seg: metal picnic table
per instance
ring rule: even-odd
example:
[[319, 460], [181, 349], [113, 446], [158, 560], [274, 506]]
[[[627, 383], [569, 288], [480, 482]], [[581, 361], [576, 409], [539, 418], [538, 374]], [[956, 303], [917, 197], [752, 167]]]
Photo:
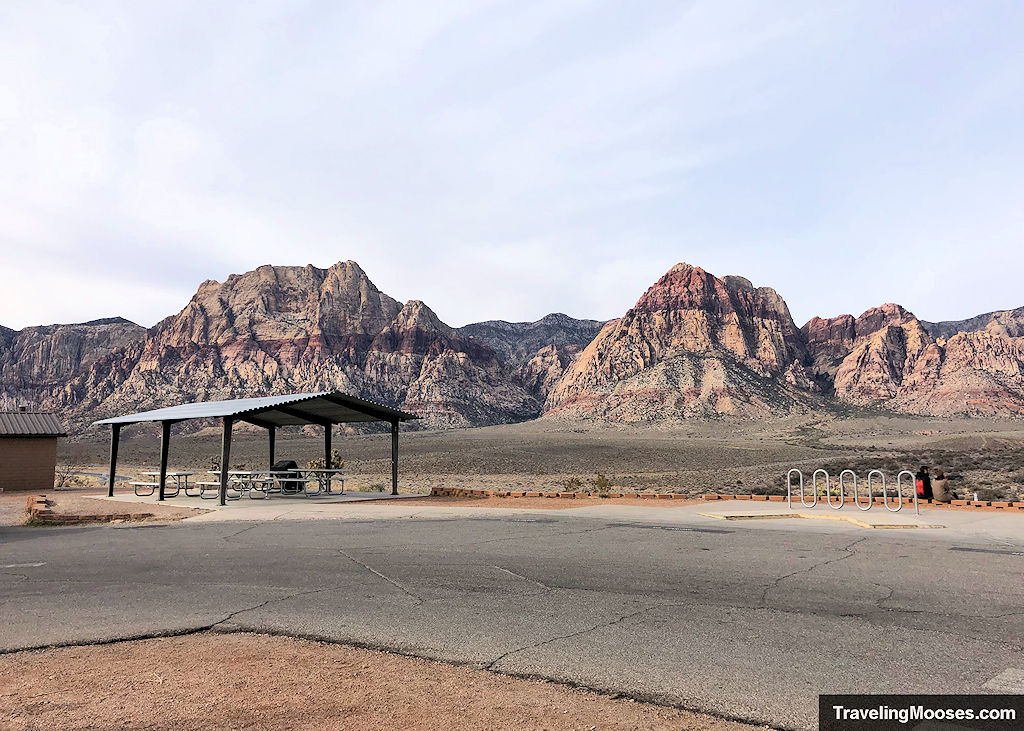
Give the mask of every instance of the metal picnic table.
[[[196, 474], [193, 472], [167, 472], [165, 477], [174, 479], [174, 484], [173, 493], [167, 493], [165, 488], [165, 495], [168, 497], [176, 497], [184, 488], [185, 495], [190, 497], [189, 491], [188, 478]], [[129, 483], [134, 487], [135, 494], [139, 496], [147, 496], [152, 495], [159, 486], [159, 482], [150, 481], [146, 482], [133, 482]], [[147, 471], [140, 473], [144, 476], [160, 478], [160, 471]], [[148, 492], [139, 492], [139, 488], [145, 488], [149, 488]]]
[[[283, 495], [302, 495], [309, 497], [344, 493], [344, 479], [339, 477], [344, 471], [335, 469], [305, 468], [297, 468], [288, 470], [228, 470], [229, 484], [238, 492], [238, 496], [231, 496], [231, 499], [237, 499], [247, 492], [251, 499], [266, 499], [273, 491]], [[200, 497], [207, 498], [203, 493], [206, 488], [219, 488], [219, 482], [200, 482]], [[331, 489], [333, 479], [341, 479], [342, 489], [339, 493]], [[315, 482], [317, 486], [316, 491], [310, 491], [307, 486]], [[209, 470], [213, 474], [221, 474], [216, 470]]]

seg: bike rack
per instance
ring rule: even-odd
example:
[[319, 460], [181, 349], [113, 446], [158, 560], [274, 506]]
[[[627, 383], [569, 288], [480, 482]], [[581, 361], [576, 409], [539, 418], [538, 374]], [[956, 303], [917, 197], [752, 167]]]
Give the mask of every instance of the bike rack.
[[833, 508], [829, 495], [831, 483], [829, 473], [823, 469], [818, 469], [813, 473], [812, 480], [812, 484], [814, 503], [811, 507], [816, 505], [818, 497], [818, 476], [820, 472], [825, 475], [825, 487], [826, 499], [829, 506]]
[[818, 501], [817, 500], [816, 487], [814, 487], [817, 477], [817, 470], [812, 478], [812, 501], [809, 505], [805, 499], [802, 483], [801, 485], [800, 498], [802, 506], [812, 508], [816, 506]]
[[847, 473], [853, 477], [853, 494], [855, 505], [863, 510], [859, 503], [858, 486], [858, 479], [856, 473], [850, 469], [846, 469], [841, 472], [839, 477], [840, 491], [840, 500], [839, 507], [842, 507], [846, 490], [845, 485]]
[[920, 516], [920, 512], [918, 498], [915, 481], [915, 475], [911, 471], [903, 470], [898, 473], [897, 478], [898, 492], [900, 496], [900, 501], [902, 506], [902, 479], [904, 475], [908, 475], [910, 479], [910, 484], [914, 502], [915, 513]]
[[838, 501], [833, 501], [831, 493], [831, 477], [826, 469], [817, 469], [812, 476], [812, 493], [810, 503], [806, 499], [804, 487], [804, 476], [801, 470], [794, 468], [787, 473], [787, 495], [788, 507], [792, 510], [792, 483], [794, 473], [799, 477], [799, 493], [801, 505], [807, 508], [817, 507], [819, 475], [824, 475], [826, 502], [831, 509], [841, 509], [844, 505], [846, 490], [847, 477], [852, 478], [854, 503], [861, 511], [869, 511], [873, 503], [873, 489], [875, 480], [880, 478], [883, 504], [890, 512], [899, 512], [903, 506], [903, 480], [905, 475], [909, 478], [914, 501], [915, 514], [920, 515], [920, 508], [914, 480], [915, 474], [907, 469], [898, 472], [896, 492], [897, 503], [894, 508], [890, 503], [885, 473], [877, 469], [870, 470], [867, 475], [867, 502], [863, 505], [860, 500], [858, 477], [853, 469], [844, 469], [839, 476], [839, 490]]
[[898, 487], [896, 496], [898, 500], [896, 508], [890, 507], [887, 491], [887, 487], [884, 474], [882, 474], [882, 488], [883, 504], [888, 511], [893, 512], [899, 512], [902, 508], [902, 499], [901, 490], [899, 486]]
[[792, 510], [792, 476], [794, 472], [799, 476], [799, 483], [801, 503], [804, 504], [804, 482], [803, 473], [799, 469], [793, 468], [787, 474], [787, 495], [788, 507]]
[[868, 486], [868, 501], [866, 506], [861, 505], [859, 498], [859, 487], [857, 475], [853, 470], [848, 469], [841, 472], [840, 479], [841, 488], [844, 484], [844, 479], [847, 472], [853, 476], [853, 491], [854, 503], [860, 510], [865, 511], [870, 510], [872, 502], [872, 498], [871, 485], [870, 480]]
[[885, 474], [881, 471], [876, 469], [869, 471], [867, 478], [868, 485], [869, 505], [873, 504], [873, 479], [876, 474], [881, 478], [883, 495], [884, 498], [886, 487], [886, 481]]

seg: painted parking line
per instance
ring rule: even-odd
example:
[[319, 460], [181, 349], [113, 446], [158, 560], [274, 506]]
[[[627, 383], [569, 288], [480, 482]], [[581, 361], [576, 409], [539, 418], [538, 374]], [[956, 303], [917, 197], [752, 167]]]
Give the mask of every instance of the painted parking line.
[[33, 563], [29, 563], [9, 564], [1, 566], [0, 565], [0, 569], [27, 568], [44, 566], [47, 562], [37, 562]]

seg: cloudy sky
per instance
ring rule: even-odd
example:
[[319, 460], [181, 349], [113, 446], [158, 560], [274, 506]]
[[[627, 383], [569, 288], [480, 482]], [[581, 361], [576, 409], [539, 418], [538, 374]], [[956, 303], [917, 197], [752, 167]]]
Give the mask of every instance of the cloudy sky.
[[952, 319], [1024, 304], [1024, 6], [1018, 2], [722, 2], [445, 1], [409, 2], [21, 2], [0, 1], [0, 246], [4, 260], [0, 324], [12, 327], [122, 315], [147, 326], [181, 309], [200, 283], [267, 263], [323, 266], [356, 259], [380, 288], [400, 300], [423, 299], [453, 326], [490, 318], [532, 320], [554, 310], [596, 319], [619, 316], [658, 277], [679, 260], [774, 287], [787, 299], [797, 323], [897, 300], [927, 320]]

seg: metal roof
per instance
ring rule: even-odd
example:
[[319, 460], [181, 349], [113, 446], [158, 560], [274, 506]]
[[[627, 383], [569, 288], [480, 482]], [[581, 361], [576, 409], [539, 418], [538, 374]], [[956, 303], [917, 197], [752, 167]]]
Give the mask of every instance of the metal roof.
[[340, 391], [323, 391], [321, 392], [190, 403], [96, 421], [94, 425], [166, 421], [176, 422], [193, 419], [231, 417], [265, 427], [312, 424], [383, 421], [403, 421], [420, 418], [413, 414], [394, 409], [378, 403], [358, 398]]
[[66, 432], [56, 415], [51, 413], [29, 412], [0, 412], [0, 436], [27, 437], [43, 436], [62, 437], [67, 436]]

